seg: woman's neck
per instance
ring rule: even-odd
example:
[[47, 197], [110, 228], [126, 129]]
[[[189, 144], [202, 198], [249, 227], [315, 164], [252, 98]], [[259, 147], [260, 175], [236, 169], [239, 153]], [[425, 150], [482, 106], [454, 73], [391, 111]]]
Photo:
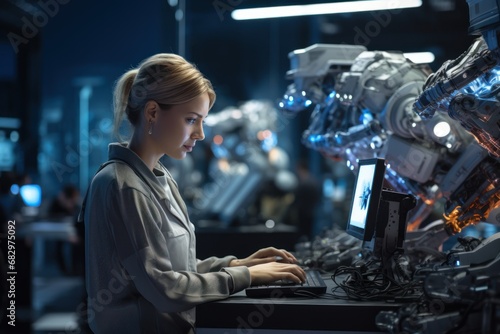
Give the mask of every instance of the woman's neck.
[[154, 145], [151, 143], [148, 144], [146, 139], [142, 138], [134, 133], [128, 145], [128, 148], [137, 154], [141, 158], [151, 171], [153, 171], [154, 167], [162, 155], [154, 152]]

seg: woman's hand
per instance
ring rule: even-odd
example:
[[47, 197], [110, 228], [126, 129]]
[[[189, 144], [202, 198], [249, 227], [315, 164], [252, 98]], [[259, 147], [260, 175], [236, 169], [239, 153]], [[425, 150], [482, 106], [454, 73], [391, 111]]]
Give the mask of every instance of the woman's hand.
[[283, 280], [292, 281], [296, 283], [300, 283], [305, 282], [306, 278], [306, 274], [302, 268], [295, 264], [282, 263], [276, 262], [268, 262], [270, 263], [259, 264], [248, 268], [250, 272], [251, 282], [252, 285], [266, 284], [275, 281], [279, 280]]
[[229, 265], [230, 267], [237, 266], [245, 266], [250, 267], [261, 264], [273, 262], [290, 263], [296, 263], [297, 259], [293, 255], [287, 251], [282, 249], [277, 249], [273, 247], [267, 247], [259, 250], [248, 257], [243, 259], [235, 259], [231, 261]]

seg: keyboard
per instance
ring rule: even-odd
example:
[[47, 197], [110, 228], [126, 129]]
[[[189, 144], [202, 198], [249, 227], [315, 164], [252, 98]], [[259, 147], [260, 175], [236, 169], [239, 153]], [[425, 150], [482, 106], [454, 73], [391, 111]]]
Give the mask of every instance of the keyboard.
[[277, 281], [270, 284], [251, 286], [245, 289], [245, 292], [248, 297], [257, 298], [278, 298], [283, 297], [306, 296], [314, 297], [314, 295], [320, 295], [325, 293], [327, 289], [326, 284], [322, 278], [320, 272], [316, 270], [306, 270], [306, 282], [300, 284], [293, 282], [287, 282]]

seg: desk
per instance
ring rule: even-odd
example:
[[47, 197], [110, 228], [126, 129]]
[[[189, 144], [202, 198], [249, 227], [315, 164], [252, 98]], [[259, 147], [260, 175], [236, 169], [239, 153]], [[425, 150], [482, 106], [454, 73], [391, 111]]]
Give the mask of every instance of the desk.
[[69, 221], [37, 221], [24, 225], [21, 232], [24, 237], [29, 238], [33, 240], [33, 275], [38, 276], [46, 264], [45, 253], [46, 243], [52, 241], [69, 241], [77, 239], [77, 232], [73, 222]]
[[62, 240], [66, 241], [77, 237], [77, 233], [73, 221], [40, 221], [29, 223], [22, 227], [20, 231], [23, 236], [34, 238], [43, 239]]
[[[375, 323], [375, 318], [380, 311], [389, 310], [397, 311], [402, 305], [397, 303], [348, 301], [339, 299], [304, 298], [300, 297], [271, 299], [265, 298], [254, 299], [246, 297], [245, 292], [243, 291], [233, 295], [225, 300], [207, 303], [197, 307], [197, 328], [230, 328], [237, 329], [243, 333], [250, 333], [258, 329], [307, 330], [349, 332], [380, 332]], [[335, 285], [329, 277], [324, 279], [328, 286], [328, 293]]]

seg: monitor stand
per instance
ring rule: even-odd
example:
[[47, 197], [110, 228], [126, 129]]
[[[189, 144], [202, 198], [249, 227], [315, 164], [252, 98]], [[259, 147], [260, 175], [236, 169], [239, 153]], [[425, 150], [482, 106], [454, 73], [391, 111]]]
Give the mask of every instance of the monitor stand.
[[409, 194], [383, 190], [378, 212], [377, 224], [374, 237], [366, 247], [372, 251], [374, 258], [381, 260], [381, 265], [384, 272], [392, 278], [398, 278], [393, 269], [398, 263], [399, 256], [405, 252], [403, 247], [406, 233], [408, 215], [409, 211], [415, 207], [416, 203], [415, 197]]

